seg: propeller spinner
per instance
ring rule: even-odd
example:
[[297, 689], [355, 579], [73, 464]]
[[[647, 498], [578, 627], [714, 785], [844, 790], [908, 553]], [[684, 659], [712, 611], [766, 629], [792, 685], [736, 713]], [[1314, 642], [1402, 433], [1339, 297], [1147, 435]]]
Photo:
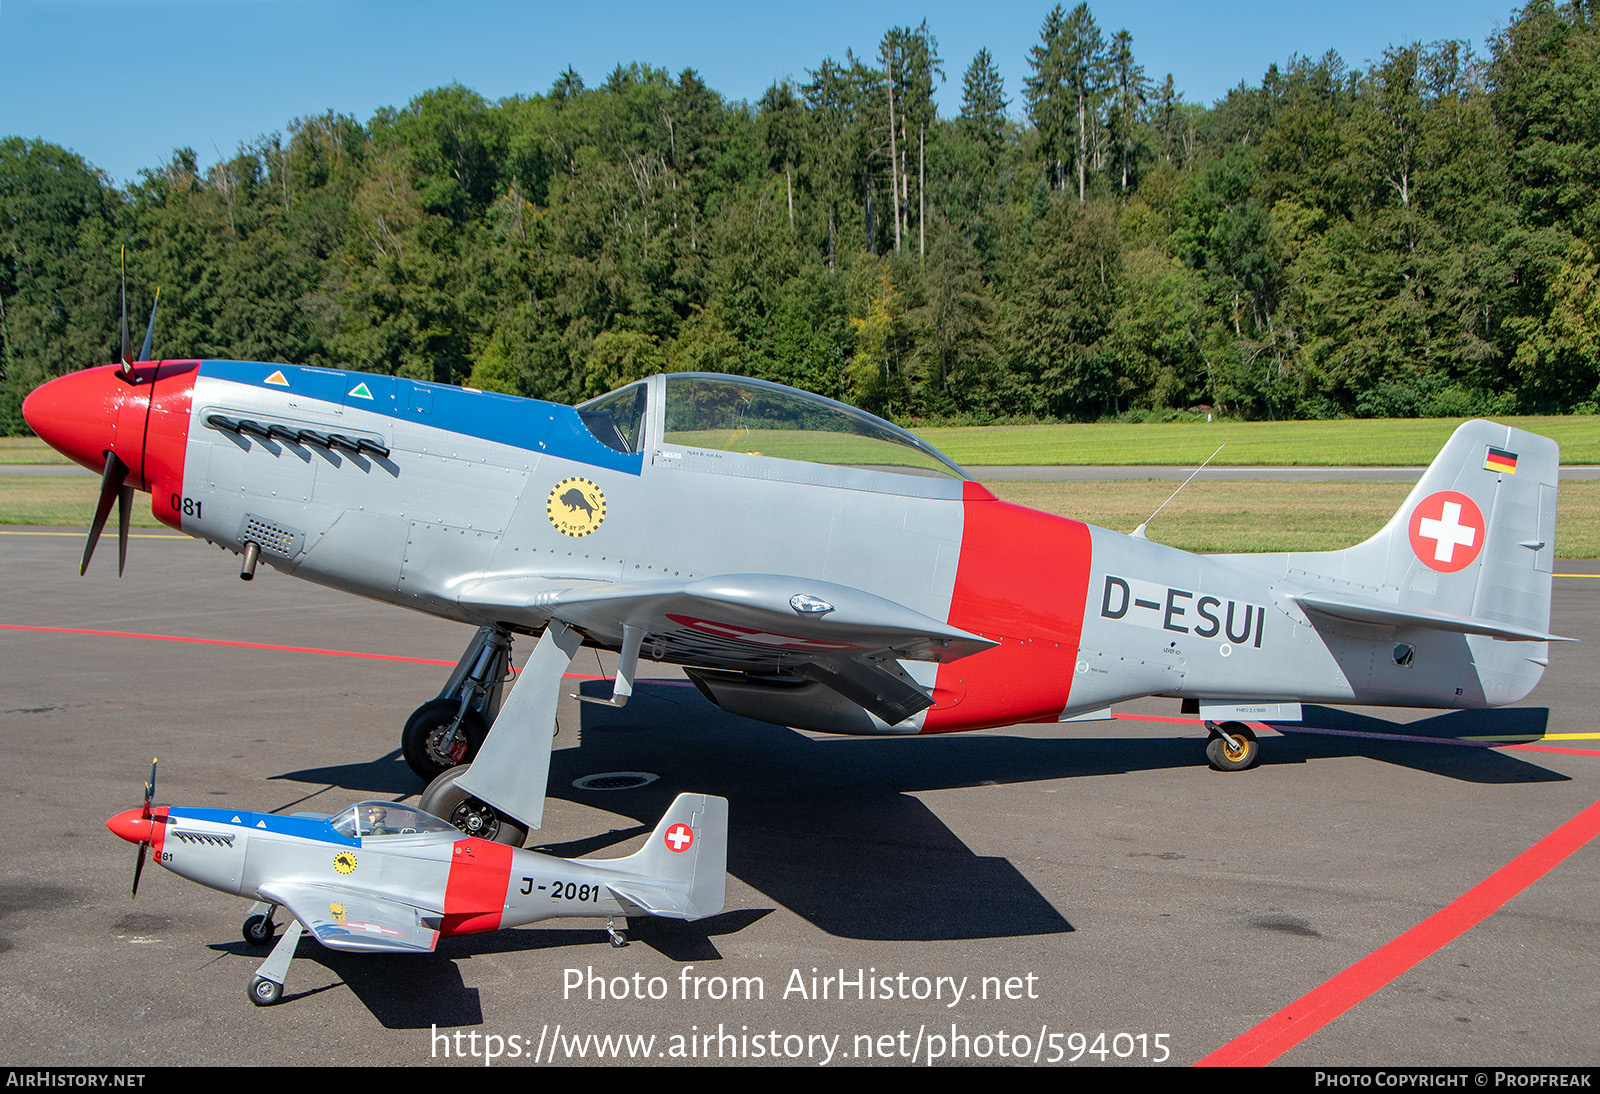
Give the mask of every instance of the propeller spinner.
[[158, 491], [157, 480], [167, 489], [156, 498], [156, 516], [176, 525], [176, 513], [160, 502], [181, 485], [183, 437], [186, 433], [193, 365], [153, 364], [149, 362], [159, 290], [153, 303], [139, 359], [133, 359], [128, 331], [125, 274], [122, 292], [122, 340], [119, 364], [61, 376], [32, 392], [24, 402], [24, 416], [33, 430], [54, 448], [101, 475], [101, 486], [80, 563], [80, 575], [86, 571], [114, 505], [117, 509], [119, 576], [125, 571], [134, 490]]

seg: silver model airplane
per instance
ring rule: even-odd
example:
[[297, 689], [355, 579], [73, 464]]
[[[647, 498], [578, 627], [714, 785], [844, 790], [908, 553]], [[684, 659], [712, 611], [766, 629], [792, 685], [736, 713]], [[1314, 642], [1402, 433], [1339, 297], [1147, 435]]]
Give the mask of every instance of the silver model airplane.
[[362, 952], [432, 952], [440, 937], [493, 931], [557, 917], [605, 917], [613, 945], [624, 944], [614, 917], [646, 915], [692, 920], [720, 913], [726, 897], [727, 799], [701, 794], [679, 794], [639, 852], [623, 858], [597, 861], [560, 859], [473, 837], [418, 809], [392, 802], [362, 801], [333, 816], [298, 814], [287, 816], [211, 808], [152, 807], [154, 767], [142, 808], [124, 811], [105, 822], [114, 834], [139, 846], [133, 889], [135, 896], [147, 850], [163, 867], [208, 887], [259, 901], [243, 924], [244, 940], [260, 947], [272, 942], [276, 909], [286, 907], [293, 919], [251, 982], [250, 996], [258, 1006], [276, 1003], [304, 928], [328, 948]]
[[[246, 579], [259, 562], [312, 581], [479, 627], [441, 696], [418, 709], [402, 734], [406, 759], [432, 782], [422, 805], [480, 834], [516, 842], [541, 820], [561, 677], [581, 644], [619, 652], [610, 704], [629, 701], [641, 657], [683, 666], [710, 702], [738, 714], [789, 726], [863, 735], [931, 733], [1108, 716], [1110, 704], [1148, 695], [1180, 697], [1207, 721], [1209, 761], [1225, 771], [1255, 764], [1258, 744], [1244, 720], [1297, 721], [1303, 701], [1450, 708], [1500, 706], [1528, 695], [1546, 663], [1559, 452], [1552, 440], [1484, 421], [1462, 424], [1388, 524], [1364, 544], [1336, 552], [1203, 556], [1002, 502], [924, 441], [859, 409], [767, 382], [712, 374], [654, 375], [576, 408], [374, 374], [241, 361], [127, 362], [67, 375], [39, 387], [23, 405], [28, 424], [51, 445], [104, 477], [84, 566], [115, 500], [124, 539], [133, 489], [147, 490], [162, 522], [243, 555]], [[518, 683], [500, 704], [513, 635], [539, 636]]]

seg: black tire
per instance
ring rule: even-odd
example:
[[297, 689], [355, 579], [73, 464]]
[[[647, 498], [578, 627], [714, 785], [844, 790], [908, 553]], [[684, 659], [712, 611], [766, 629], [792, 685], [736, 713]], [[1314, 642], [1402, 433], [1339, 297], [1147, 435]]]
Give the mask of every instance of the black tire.
[[268, 1006], [273, 1005], [280, 1001], [282, 993], [282, 985], [257, 975], [250, 985], [249, 994], [252, 1002], [257, 1006]]
[[1227, 772], [1246, 770], [1255, 766], [1259, 761], [1260, 746], [1253, 731], [1245, 723], [1235, 722], [1221, 723], [1206, 744], [1206, 755], [1210, 766], [1215, 770]]
[[402, 733], [402, 751], [408, 765], [420, 777], [430, 782], [451, 767], [471, 762], [487, 736], [488, 728], [482, 716], [473, 709], [463, 713], [457, 739], [451, 754], [443, 751], [441, 741], [453, 723], [460, 708], [459, 700], [452, 698], [439, 698], [428, 702], [416, 709], [407, 721]]
[[447, 769], [431, 782], [422, 794], [419, 805], [423, 810], [446, 821], [471, 836], [520, 848], [527, 839], [528, 828], [455, 785], [457, 779], [469, 769], [468, 764]]
[[242, 936], [245, 942], [255, 947], [265, 947], [272, 943], [276, 926], [269, 916], [261, 914], [249, 916], [244, 922], [242, 929]]

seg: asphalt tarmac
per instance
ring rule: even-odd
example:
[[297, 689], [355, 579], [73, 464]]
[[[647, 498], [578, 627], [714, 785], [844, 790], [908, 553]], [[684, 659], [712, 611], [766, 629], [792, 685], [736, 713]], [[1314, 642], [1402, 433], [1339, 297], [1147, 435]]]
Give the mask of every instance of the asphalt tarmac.
[[[9, 1065], [355, 1065], [613, 1063], [1034, 1063], [1057, 1066], [1189, 1064], [1217, 1052], [1238, 1059], [1247, 1034], [1268, 1022], [1267, 1058], [1287, 1065], [1592, 1065], [1600, 947], [1596, 846], [1578, 837], [1537, 862], [1521, 857], [1600, 799], [1600, 743], [1586, 714], [1600, 708], [1600, 564], [1564, 562], [1551, 630], [1583, 641], [1550, 648], [1551, 667], [1528, 705], [1486, 714], [1307, 709], [1313, 731], [1265, 735], [1258, 769], [1226, 775], [1205, 768], [1199, 726], [1142, 718], [909, 739], [829, 738], [746, 721], [715, 710], [675, 672], [642, 685], [625, 711], [563, 701], [546, 826], [531, 842], [560, 855], [610, 857], [632, 850], [680, 789], [728, 796], [732, 821], [727, 911], [697, 924], [637, 921], [626, 949], [606, 945], [602, 921], [573, 921], [444, 941], [431, 957], [342, 955], [303, 940], [278, 1007], [254, 1008], [245, 991], [263, 955], [239, 938], [248, 904], [147, 865], [136, 902], [129, 902], [135, 851], [104, 828], [104, 819], [139, 802], [151, 756], [160, 756], [158, 802], [329, 813], [360, 799], [413, 800], [421, 785], [398, 756], [398, 731], [412, 708], [435, 695], [471, 634], [467, 628], [321, 589], [268, 570], [243, 584], [234, 556], [169, 533], [136, 534], [120, 581], [109, 537], [84, 578], [75, 575], [83, 534], [0, 528], [0, 732], [13, 750], [0, 772], [0, 1062]], [[658, 775], [642, 790], [577, 790], [573, 780], [611, 770]], [[1177, 702], [1147, 699], [1125, 713], [1172, 719]], [[1522, 735], [1522, 748], [1489, 748], [1474, 737]], [[573, 672], [602, 673], [607, 665], [586, 649]], [[1293, 1036], [1273, 1016], [1317, 991], [1294, 1011]]]

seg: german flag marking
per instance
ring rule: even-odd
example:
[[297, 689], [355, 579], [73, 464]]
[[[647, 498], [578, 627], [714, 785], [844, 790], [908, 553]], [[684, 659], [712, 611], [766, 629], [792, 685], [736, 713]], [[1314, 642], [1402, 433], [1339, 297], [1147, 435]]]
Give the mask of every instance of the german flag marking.
[[1516, 474], [1517, 454], [1491, 446], [1487, 448], [1487, 453], [1483, 466], [1485, 470], [1512, 475]]

